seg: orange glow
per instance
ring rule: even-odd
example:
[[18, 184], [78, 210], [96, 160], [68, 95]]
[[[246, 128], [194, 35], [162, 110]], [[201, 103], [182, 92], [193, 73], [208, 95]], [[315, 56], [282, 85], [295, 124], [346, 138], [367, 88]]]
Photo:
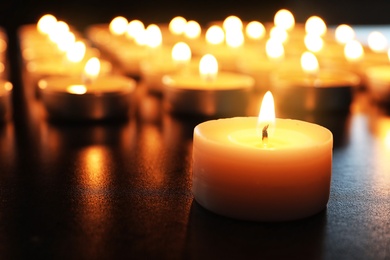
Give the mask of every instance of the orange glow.
[[132, 20], [127, 26], [126, 32], [126, 36], [131, 39], [135, 39], [141, 34], [144, 32], [145, 28], [144, 24], [139, 20]]
[[86, 82], [90, 82], [96, 79], [98, 76], [100, 72], [100, 61], [98, 58], [94, 57], [88, 60], [84, 68], [84, 74]]
[[226, 31], [235, 30], [239, 30], [241, 31], [243, 27], [243, 24], [240, 18], [236, 16], [233, 15], [226, 17], [223, 23], [223, 29]]
[[201, 59], [199, 65], [199, 70], [200, 76], [206, 80], [213, 80], [217, 77], [218, 71], [218, 63], [216, 59], [213, 55], [209, 54], [205, 54]]
[[317, 35], [307, 34], [304, 39], [304, 42], [307, 49], [312, 52], [318, 52], [322, 50], [324, 43], [323, 39], [321, 37]]
[[244, 41], [244, 36], [241, 30], [232, 30], [230, 31], [226, 31], [226, 44], [231, 47], [233, 48], [237, 48], [243, 45]]
[[288, 38], [288, 34], [287, 31], [280, 27], [273, 27], [270, 31], [270, 38], [275, 39], [281, 42], [282, 43], [286, 42]]

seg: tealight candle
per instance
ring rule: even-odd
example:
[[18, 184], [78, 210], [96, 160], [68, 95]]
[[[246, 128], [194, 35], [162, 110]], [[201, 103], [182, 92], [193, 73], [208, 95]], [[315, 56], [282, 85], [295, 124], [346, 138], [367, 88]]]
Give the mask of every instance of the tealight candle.
[[[271, 92], [267, 92], [264, 98], [259, 117], [237, 117], [212, 120], [201, 123], [194, 128], [193, 143], [193, 157], [192, 190], [195, 200], [203, 207], [213, 212], [224, 216], [243, 220], [256, 221], [286, 221], [295, 220], [311, 216], [325, 209], [329, 198], [332, 167], [332, 158], [333, 136], [329, 130], [319, 125], [298, 120], [276, 118], [272, 106], [273, 100]], [[266, 105], [271, 105], [271, 112], [264, 111]]]
[[100, 64], [98, 58], [92, 58], [86, 63], [85, 70], [84, 80], [80, 77], [71, 76], [67, 77], [56, 77], [54, 76], [41, 79], [38, 83], [41, 99], [50, 119], [83, 120], [95, 120], [118, 119], [127, 118], [129, 111], [132, 97], [136, 87], [136, 80], [119, 75], [106, 75], [98, 76]]
[[348, 112], [351, 104], [354, 91], [360, 84], [360, 79], [358, 75], [349, 71], [333, 69], [319, 69], [319, 65], [315, 55], [309, 52], [305, 52], [301, 57], [301, 62], [302, 70], [278, 70], [271, 75], [271, 88], [278, 99], [278, 106], [282, 109], [292, 109], [310, 111], [339, 111]]
[[12, 112], [11, 109], [11, 99], [13, 86], [12, 83], [6, 80], [2, 79], [0, 79], [0, 121], [4, 121], [8, 120]]
[[247, 109], [251, 92], [254, 86], [254, 81], [252, 77], [241, 74], [229, 72], [218, 72], [218, 63], [214, 56], [210, 54], [206, 54], [201, 59], [199, 63], [199, 73], [193, 73], [193, 70], [186, 73], [168, 75], [163, 78], [164, 90], [164, 104], [167, 110], [176, 114], [184, 114], [208, 116], [213, 116], [218, 115], [222, 116], [231, 115], [237, 115], [245, 113]]
[[389, 64], [385, 65], [372, 66], [365, 71], [367, 83], [367, 89], [370, 96], [372, 100], [379, 103], [388, 104], [390, 103], [390, 65]]

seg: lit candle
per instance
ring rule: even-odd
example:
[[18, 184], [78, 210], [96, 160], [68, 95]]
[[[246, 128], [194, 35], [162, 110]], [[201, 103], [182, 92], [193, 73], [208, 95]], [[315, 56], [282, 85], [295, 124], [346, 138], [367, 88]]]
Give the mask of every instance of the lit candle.
[[360, 84], [360, 79], [358, 75], [349, 71], [336, 69], [320, 69], [316, 56], [310, 52], [304, 52], [301, 57], [301, 70], [294, 69], [288, 70], [280, 70], [271, 74], [271, 81], [272, 89], [279, 102], [278, 105], [281, 109], [293, 110], [318, 111], [341, 111], [348, 112], [351, 104], [354, 91]]
[[3, 122], [9, 120], [12, 112], [11, 99], [13, 86], [12, 83], [4, 79], [0, 79], [0, 121]]
[[302, 121], [289, 119], [275, 119], [272, 94], [268, 91], [264, 97], [259, 117], [237, 117], [206, 121], [194, 127], [193, 146], [193, 157], [192, 190], [195, 200], [201, 205], [212, 212], [228, 217], [253, 221], [287, 221], [299, 219], [311, 216], [325, 209], [329, 198], [332, 167], [332, 155], [333, 137], [331, 132], [322, 126]]
[[99, 75], [100, 63], [99, 59], [95, 58], [91, 58], [85, 66], [84, 75], [78, 77], [74, 76], [62, 77], [54, 76], [41, 79], [38, 83], [41, 99], [47, 113], [49, 119], [82, 120], [93, 120], [122, 119], [127, 118], [133, 96], [136, 86], [136, 81], [130, 78], [119, 75]]
[[189, 46], [184, 42], [177, 42], [172, 48], [170, 55], [164, 55], [163, 57], [146, 59], [142, 61], [140, 65], [141, 75], [141, 81], [146, 88], [152, 93], [158, 94], [162, 94], [163, 88], [162, 78], [166, 75], [174, 73], [179, 73], [190, 68], [188, 67], [191, 63], [192, 54]]
[[186, 114], [207, 116], [224, 115], [237, 115], [246, 113], [250, 95], [254, 85], [254, 81], [252, 77], [241, 74], [229, 72], [218, 72], [218, 63], [215, 57], [210, 54], [206, 54], [200, 59], [199, 66], [199, 74], [192, 71], [188, 73], [166, 75], [163, 79], [164, 90], [164, 104], [168, 110], [176, 114]]
[[[365, 72], [366, 85], [370, 98], [375, 102], [382, 104], [390, 104], [390, 63], [386, 64], [379, 64], [375, 66], [368, 67]], [[389, 48], [388, 53], [389, 61], [390, 59], [390, 50]]]

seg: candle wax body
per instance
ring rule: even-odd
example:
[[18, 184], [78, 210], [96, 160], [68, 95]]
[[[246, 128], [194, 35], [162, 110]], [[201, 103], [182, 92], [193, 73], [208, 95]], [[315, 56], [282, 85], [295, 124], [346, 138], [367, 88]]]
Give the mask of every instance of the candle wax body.
[[[128, 116], [131, 100], [136, 87], [136, 83], [133, 79], [117, 75], [104, 75], [89, 84], [84, 84], [79, 77], [50, 77], [42, 79], [38, 82], [40, 91], [40, 95], [44, 105], [50, 118], [56, 118], [78, 120], [98, 120], [118, 118], [123, 118]], [[76, 93], [81, 89], [88, 89], [84, 94]]]
[[286, 119], [277, 119], [274, 134], [269, 137], [268, 144], [265, 148], [256, 128], [258, 117], [236, 117], [231, 118], [207, 121], [200, 124], [194, 128], [192, 189], [195, 200], [204, 207], [215, 213], [229, 217], [245, 220], [260, 221], [283, 221], [299, 219], [313, 215], [323, 210], [326, 206], [329, 198], [332, 164], [332, 156], [333, 136], [329, 130], [321, 126], [302, 121]]
[[383, 65], [379, 66], [374, 66], [367, 69], [366, 72], [367, 88], [371, 98], [375, 101], [381, 103], [390, 103], [390, 65]]
[[292, 109], [308, 111], [349, 111], [350, 105], [352, 101], [354, 89], [360, 85], [360, 77], [356, 74], [348, 71], [338, 70], [330, 70], [320, 70], [316, 75], [309, 75], [300, 70], [284, 71], [278, 71], [271, 75], [271, 88], [279, 107], [283, 109]]
[[250, 94], [254, 86], [254, 80], [250, 76], [234, 73], [225, 72], [219, 73], [216, 79], [207, 80], [194, 73], [168, 75], [163, 79], [164, 87], [164, 101], [167, 109], [175, 113], [182, 114], [187, 114], [208, 116], [221, 115], [219, 116], [236, 115], [241, 115], [246, 112], [249, 101]]
[[9, 82], [5, 80], [0, 79], [0, 121], [4, 121], [8, 119], [6, 118], [9, 117], [11, 113], [11, 100], [12, 88], [12, 84]]

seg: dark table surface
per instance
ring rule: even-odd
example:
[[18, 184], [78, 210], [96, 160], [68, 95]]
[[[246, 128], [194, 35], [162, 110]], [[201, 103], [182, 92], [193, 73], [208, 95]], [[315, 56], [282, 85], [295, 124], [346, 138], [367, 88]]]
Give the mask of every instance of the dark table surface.
[[334, 134], [333, 168], [330, 198], [327, 209], [315, 216], [297, 221], [277, 223], [244, 222], [216, 215], [206, 210], [195, 202], [191, 193], [192, 138], [193, 128], [206, 118], [179, 117], [171, 114], [163, 109], [161, 97], [150, 95], [140, 87], [128, 121], [91, 123], [61, 123], [48, 121], [40, 102], [27, 94], [19, 82], [15, 82], [13, 98], [13, 117], [0, 126], [0, 259], [34, 258], [67, 259], [300, 259], [390, 259], [390, 117], [386, 110], [370, 102], [367, 93], [360, 91], [355, 93], [350, 113], [308, 114], [285, 113], [278, 116], [307, 120], [328, 127]]

